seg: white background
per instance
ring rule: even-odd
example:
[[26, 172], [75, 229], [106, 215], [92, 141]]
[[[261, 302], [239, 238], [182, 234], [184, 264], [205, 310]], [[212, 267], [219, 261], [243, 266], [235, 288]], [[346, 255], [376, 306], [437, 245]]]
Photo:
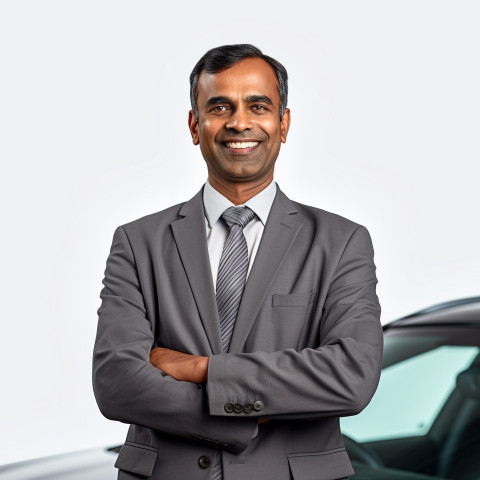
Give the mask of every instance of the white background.
[[123, 442], [126, 426], [105, 420], [97, 410], [91, 388], [90, 369], [102, 277], [114, 230], [118, 225], [192, 197], [207, 178], [200, 150], [192, 145], [187, 128], [188, 74], [207, 49], [226, 43], [252, 43], [279, 60], [289, 69], [292, 128], [278, 160], [276, 179], [290, 198], [335, 212], [368, 226], [373, 238], [380, 282], [378, 288], [385, 322], [434, 303], [477, 294], [480, 276], [478, 165], [480, 158], [480, 3], [473, 1], [330, 1], [180, 2], [99, 0], [91, 1], [0, 1], [1, 288], [2, 322], [0, 353], [1, 377], [0, 464], [59, 452]]

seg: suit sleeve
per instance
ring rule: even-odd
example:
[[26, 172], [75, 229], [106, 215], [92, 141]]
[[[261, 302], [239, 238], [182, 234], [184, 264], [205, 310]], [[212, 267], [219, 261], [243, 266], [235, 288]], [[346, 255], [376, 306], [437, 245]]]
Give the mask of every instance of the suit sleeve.
[[248, 399], [257, 407], [249, 415], [282, 419], [315, 418], [330, 416], [345, 416], [357, 414], [368, 404], [376, 389], [380, 375], [383, 346], [383, 334], [380, 322], [380, 307], [376, 293], [376, 279], [372, 245], [368, 230], [358, 225], [348, 240], [334, 272], [323, 306], [320, 331], [317, 348], [306, 348], [298, 352], [293, 348], [280, 351], [214, 355], [210, 360], [207, 386], [210, 414], [221, 416], [246, 414], [225, 413], [225, 404], [233, 399]]
[[169, 434], [194, 440], [238, 453], [245, 449], [255, 432], [257, 423], [255, 419], [246, 419], [214, 417], [209, 415], [207, 397], [204, 385], [178, 381], [162, 372], [149, 363], [149, 356], [154, 340], [151, 325], [147, 317], [132, 250], [123, 227], [119, 227], [115, 232], [107, 263], [101, 296], [102, 302], [98, 311], [99, 319], [93, 357], [93, 384], [95, 397], [103, 415], [110, 419], [151, 428]]

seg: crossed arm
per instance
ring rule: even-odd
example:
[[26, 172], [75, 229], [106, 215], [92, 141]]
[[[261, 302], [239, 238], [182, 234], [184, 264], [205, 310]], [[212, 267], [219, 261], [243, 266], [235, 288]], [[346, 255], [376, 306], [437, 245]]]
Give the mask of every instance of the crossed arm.
[[198, 383], [202, 383], [207, 381], [209, 357], [192, 355], [164, 348], [157, 348], [151, 349], [150, 356], [150, 363], [154, 366], [177, 380]]
[[[177, 380], [196, 383], [202, 383], [207, 381], [209, 357], [187, 354], [169, 349], [157, 347], [151, 350], [150, 355], [150, 363], [154, 366]], [[259, 424], [266, 423], [268, 419], [261, 418], [257, 420]]]
[[[239, 452], [245, 449], [254, 434], [259, 418], [316, 418], [354, 414], [363, 408], [375, 390], [380, 370], [382, 341], [378, 301], [375, 294], [375, 278], [370, 239], [366, 230], [359, 230], [346, 248], [329, 288], [322, 310], [321, 345], [299, 351], [292, 348], [281, 351], [214, 355], [210, 357], [190, 355], [163, 348], [152, 348], [154, 338], [150, 322], [147, 317], [133, 252], [123, 228], [118, 228], [115, 234], [105, 276], [93, 364], [94, 391], [101, 411], [108, 418], [149, 428], [189, 439], [198, 439], [198, 435], [218, 442], [228, 450]], [[229, 398], [245, 398], [249, 396], [265, 401], [262, 412], [231, 414], [225, 412], [224, 407]], [[285, 392], [289, 392], [289, 401], [285, 403]]]

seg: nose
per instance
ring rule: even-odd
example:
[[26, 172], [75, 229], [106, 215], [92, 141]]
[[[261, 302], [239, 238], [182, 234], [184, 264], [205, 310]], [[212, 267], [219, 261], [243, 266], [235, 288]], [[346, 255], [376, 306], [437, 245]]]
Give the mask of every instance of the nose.
[[246, 110], [242, 109], [236, 109], [232, 114], [225, 125], [227, 129], [232, 129], [238, 132], [243, 132], [241, 131], [252, 129], [253, 127], [253, 123], [251, 118], [249, 114]]

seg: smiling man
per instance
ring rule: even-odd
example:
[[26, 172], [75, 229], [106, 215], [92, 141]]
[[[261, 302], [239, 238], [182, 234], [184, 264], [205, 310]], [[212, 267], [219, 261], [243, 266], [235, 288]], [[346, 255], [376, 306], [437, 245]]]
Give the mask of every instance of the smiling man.
[[353, 473], [340, 433], [338, 417], [356, 414], [369, 403], [378, 382], [382, 352], [382, 335], [372, 244], [367, 229], [339, 216], [289, 200], [274, 182], [274, 168], [281, 144], [286, 142], [291, 117], [287, 104], [287, 72], [281, 64], [251, 45], [228, 45], [207, 51], [190, 75], [192, 109], [187, 120], [194, 145], [199, 145], [208, 169], [208, 181], [191, 200], [119, 227], [115, 232], [105, 274], [93, 363], [94, 392], [101, 411], [108, 418], [132, 424], [116, 463], [120, 479], [198, 480], [300, 480], [345, 478]]

